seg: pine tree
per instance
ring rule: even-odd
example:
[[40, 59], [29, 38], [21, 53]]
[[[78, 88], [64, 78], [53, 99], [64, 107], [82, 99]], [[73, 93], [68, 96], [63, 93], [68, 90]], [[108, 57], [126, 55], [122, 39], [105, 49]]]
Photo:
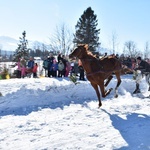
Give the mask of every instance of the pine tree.
[[83, 16], [82, 14], [80, 19], [79, 17], [79, 21], [78, 21], [76, 26], [75, 27], [76, 32], [74, 36], [74, 41], [73, 41], [76, 45], [79, 44], [88, 44], [89, 48], [90, 51], [94, 53], [95, 52], [97, 47], [100, 45], [99, 40], [100, 29], [96, 29], [96, 28], [98, 24], [98, 20], [96, 19], [97, 17], [94, 13], [94, 11], [90, 8], [92, 7], [90, 7], [85, 10], [87, 11], [84, 11]]
[[26, 35], [26, 34], [25, 30], [22, 34], [23, 35], [22, 39], [20, 36], [19, 40], [20, 38], [20, 43], [18, 44], [18, 48], [16, 50], [14, 54], [14, 61], [18, 61], [19, 58], [24, 57], [25, 58], [29, 56], [29, 49], [27, 49], [27, 45], [28, 41], [25, 39]]

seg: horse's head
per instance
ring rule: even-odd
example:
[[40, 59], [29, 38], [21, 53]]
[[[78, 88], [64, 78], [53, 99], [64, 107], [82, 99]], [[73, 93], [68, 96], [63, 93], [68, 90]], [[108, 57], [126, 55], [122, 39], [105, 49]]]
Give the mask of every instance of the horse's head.
[[87, 48], [88, 46], [84, 44], [85, 45], [81, 44], [83, 45], [78, 45], [78, 47], [73, 50], [69, 56], [69, 58], [71, 58], [76, 57], [80, 59], [84, 57], [84, 53], [85, 55], [87, 52]]

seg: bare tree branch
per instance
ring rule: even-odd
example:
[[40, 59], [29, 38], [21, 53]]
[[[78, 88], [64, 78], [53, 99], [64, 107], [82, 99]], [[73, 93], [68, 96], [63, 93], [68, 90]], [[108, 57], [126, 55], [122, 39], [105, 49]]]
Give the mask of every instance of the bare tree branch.
[[136, 57], [140, 55], [141, 56], [142, 56], [141, 52], [137, 50], [136, 45], [133, 41], [127, 41], [126, 43], [125, 41], [124, 48], [124, 54], [129, 56], [132, 57]]
[[70, 32], [70, 31], [65, 24], [60, 25], [62, 26], [56, 26], [56, 29], [53, 35], [51, 36], [50, 41], [50, 47], [52, 51], [58, 52], [63, 54], [66, 55], [70, 52], [73, 47], [73, 33]]

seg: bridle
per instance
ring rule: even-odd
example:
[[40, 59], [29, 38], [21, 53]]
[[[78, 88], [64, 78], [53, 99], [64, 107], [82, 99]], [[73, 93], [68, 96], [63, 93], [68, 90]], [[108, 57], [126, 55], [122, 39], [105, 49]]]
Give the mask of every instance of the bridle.
[[80, 58], [79, 57], [81, 52], [80, 48], [79, 51], [76, 55], [77, 58], [82, 59]]

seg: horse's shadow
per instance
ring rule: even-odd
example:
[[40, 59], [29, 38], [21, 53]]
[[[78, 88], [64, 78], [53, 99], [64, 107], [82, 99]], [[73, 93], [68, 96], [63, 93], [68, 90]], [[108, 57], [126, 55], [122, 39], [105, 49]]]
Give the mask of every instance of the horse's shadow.
[[127, 115], [126, 118], [127, 119], [124, 119], [119, 116], [115, 114], [111, 114], [109, 113], [105, 110], [102, 110], [108, 114], [112, 122], [112, 124], [114, 127], [114, 128], [118, 130], [125, 141], [126, 141], [127, 145], [120, 148], [114, 149], [115, 150], [138, 150], [136, 149], [143, 150], [149, 150], [150, 148], [150, 116], [149, 116], [145, 114], [132, 113]]

